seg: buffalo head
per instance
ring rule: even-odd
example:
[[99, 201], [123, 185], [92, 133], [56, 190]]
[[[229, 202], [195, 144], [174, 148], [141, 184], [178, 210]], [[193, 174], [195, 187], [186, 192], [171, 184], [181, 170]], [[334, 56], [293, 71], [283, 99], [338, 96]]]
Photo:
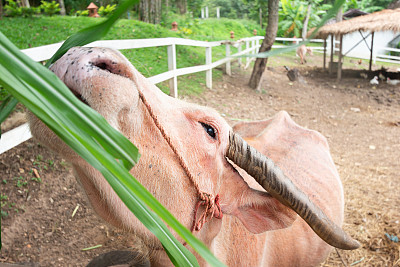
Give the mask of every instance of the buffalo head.
[[[317, 207], [271, 160], [246, 143], [225, 121], [217, 112], [211, 109], [191, 104], [169, 97], [148, 81], [117, 51], [101, 48], [73, 48], [52, 66], [52, 70], [79, 99], [102, 115], [114, 128], [121, 132], [138, 147], [142, 154], [140, 161], [130, 172], [183, 224], [191, 230], [194, 226], [198, 230], [203, 226], [206, 230], [195, 233], [209, 246], [221, 229], [221, 214], [236, 216], [251, 233], [258, 233], [288, 227], [296, 220], [298, 213], [320, 237], [328, 243], [339, 248], [350, 249], [358, 247], [358, 243], [350, 238]], [[89, 165], [78, 156], [35, 117], [31, 116], [30, 121], [32, 133], [40, 141], [59, 153], [73, 164], [76, 174], [85, 190], [93, 207], [103, 219], [116, 226], [132, 232], [139, 236], [153, 249], [162, 249], [157, 240], [144, 228], [119, 199], [98, 171]], [[254, 185], [254, 181], [245, 181], [240, 173], [245, 173], [240, 168], [244, 170], [257, 181], [259, 185]]]

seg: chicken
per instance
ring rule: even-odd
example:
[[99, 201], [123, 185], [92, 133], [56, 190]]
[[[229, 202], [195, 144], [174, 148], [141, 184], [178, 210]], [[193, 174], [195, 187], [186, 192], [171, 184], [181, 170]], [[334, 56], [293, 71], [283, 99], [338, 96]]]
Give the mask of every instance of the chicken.
[[370, 84], [377, 85], [379, 84], [378, 77], [379, 76], [374, 76], [374, 77], [371, 81], [370, 79]]

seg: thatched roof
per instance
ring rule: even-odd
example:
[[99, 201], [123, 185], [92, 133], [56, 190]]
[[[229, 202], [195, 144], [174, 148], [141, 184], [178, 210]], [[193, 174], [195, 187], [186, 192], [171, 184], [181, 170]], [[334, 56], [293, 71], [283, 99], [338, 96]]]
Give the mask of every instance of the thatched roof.
[[400, 32], [400, 8], [392, 10], [388, 9], [376, 12], [366, 15], [356, 17], [351, 19], [328, 25], [326, 25], [320, 28], [317, 35], [317, 38], [326, 38], [328, 35], [333, 34], [337, 35], [340, 34], [347, 34], [356, 31], [367, 31], [372, 32], [385, 31], [389, 31]]

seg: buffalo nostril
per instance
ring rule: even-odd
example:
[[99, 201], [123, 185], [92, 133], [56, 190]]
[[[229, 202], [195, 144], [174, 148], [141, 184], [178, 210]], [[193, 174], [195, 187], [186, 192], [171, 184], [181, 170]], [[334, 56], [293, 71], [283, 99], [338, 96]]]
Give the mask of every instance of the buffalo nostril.
[[112, 73], [110, 66], [107, 66], [109, 65], [105, 62], [98, 62], [100, 63], [95, 63], [94, 65], [99, 68], [103, 70], [105, 70]]
[[90, 62], [89, 64], [100, 69], [111, 73], [114, 74], [123, 76], [125, 75], [122, 75], [122, 65], [114, 61], [99, 58], [93, 62]]

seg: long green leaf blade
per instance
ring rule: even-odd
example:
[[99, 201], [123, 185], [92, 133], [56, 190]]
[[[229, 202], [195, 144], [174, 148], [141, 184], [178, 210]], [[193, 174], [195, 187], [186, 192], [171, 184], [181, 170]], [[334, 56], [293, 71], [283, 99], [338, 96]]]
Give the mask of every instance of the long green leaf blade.
[[[0, 107], [0, 124], [9, 116], [19, 101], [10, 95], [5, 99], [4, 100]], [[1, 135], [1, 128], [0, 130], [0, 137]]]
[[[173, 262], [180, 266], [197, 266], [197, 262], [194, 256], [176, 240], [157, 216], [146, 207], [146, 204], [165, 221], [189, 244], [213, 266], [222, 266], [221, 262], [212, 255], [207, 248], [184, 227], [142, 186], [134, 179], [122, 165], [116, 162], [114, 158], [120, 158], [126, 166], [127, 161], [135, 163], [138, 159], [138, 153], [125, 157], [121, 156], [129, 153], [124, 145], [114, 149], [109, 156], [102, 147], [113, 148], [113, 142], [109, 140], [109, 136], [126, 140], [130, 143], [125, 137], [108, 135], [114, 131], [101, 125], [108, 125], [102, 117], [76, 99], [56, 76], [20, 53], [0, 32], [0, 72], [6, 74], [4, 79], [0, 78], [1, 83], [39, 117], [57, 134], [86, 160], [101, 172], [116, 192], [131, 210], [160, 240], [170, 256], [173, 257]], [[85, 116], [99, 123], [93, 125], [85, 121], [79, 125], [67, 125], [70, 121], [82, 120]], [[10, 71], [5, 67], [7, 62], [17, 63]], [[62, 117], [57, 109], [53, 112], [53, 106], [64, 112]], [[104, 132], [99, 135], [97, 131]], [[84, 126], [90, 126], [86, 130]], [[130, 147], [135, 147], [131, 143]]]
[[139, 0], [129, 0], [121, 3], [115, 11], [111, 15], [108, 19], [100, 23], [90, 27], [85, 28], [68, 38], [52, 57], [46, 64], [47, 68], [64, 54], [72, 47], [77, 46], [83, 46], [92, 42], [100, 39], [106, 35], [109, 30], [122, 14], [124, 14], [130, 7], [139, 2]]
[[[104, 151], [89, 135], [85, 134], [85, 130], [75, 131], [74, 126], [68, 128], [67, 124], [72, 124], [67, 115], [66, 119], [60, 119], [56, 111], [43, 104], [42, 95], [38, 94], [35, 88], [30, 85], [30, 81], [25, 80], [11, 72], [2, 64], [0, 64], [0, 72], [6, 74], [0, 78], [1, 84], [15, 96], [27, 107], [48, 125], [48, 127], [58, 135], [80, 155], [92, 165], [101, 171], [113, 188], [122, 199], [129, 199], [126, 204], [131, 210], [159, 239], [169, 251], [169, 252], [181, 266], [197, 266], [197, 261], [195, 257], [172, 236], [160, 219], [132, 194], [127, 185], [131, 183], [130, 189], [134, 188], [137, 192], [138, 184], [131, 184], [135, 180], [123, 166], [117, 163], [112, 156]], [[152, 198], [151, 194], [141, 186], [141, 190], [146, 191], [143, 195], [147, 198]], [[65, 108], [72, 103], [66, 103], [59, 108]], [[2, 55], [0, 52], [0, 63], [2, 62]], [[161, 206], [158, 202], [158, 210]], [[129, 198], [126, 196], [134, 196]], [[110, 173], [109, 169], [113, 170]]]
[[[136, 147], [120, 133], [115, 131], [112, 127], [110, 127], [103, 117], [93, 110], [76, 99], [76, 98], [64, 84], [59, 80], [57, 76], [39, 64], [33, 61], [25, 55], [20, 52], [0, 31], [0, 49], [3, 51], [8, 51], [8, 53], [1, 54], [0, 59], [0, 63], [7, 67], [8, 70], [28, 83], [34, 88], [41, 88], [42, 95], [48, 97], [43, 97], [42, 104], [47, 107], [52, 106], [64, 106], [67, 102], [71, 103], [63, 110], [62, 114], [68, 114], [71, 120], [77, 123], [79, 127], [88, 126], [86, 129], [88, 133], [117, 158], [127, 161], [132, 166], [137, 162], [140, 156]], [[7, 79], [7, 75], [2, 75], [1, 80]], [[84, 123], [81, 119], [86, 117], [88, 118]], [[99, 132], [104, 132], [107, 134], [103, 136]], [[63, 90], [54, 90], [54, 88], [59, 88]], [[13, 64], [7, 64], [7, 62], [13, 62]], [[61, 114], [55, 114], [58, 118]], [[41, 94], [39, 91], [35, 94]]]

